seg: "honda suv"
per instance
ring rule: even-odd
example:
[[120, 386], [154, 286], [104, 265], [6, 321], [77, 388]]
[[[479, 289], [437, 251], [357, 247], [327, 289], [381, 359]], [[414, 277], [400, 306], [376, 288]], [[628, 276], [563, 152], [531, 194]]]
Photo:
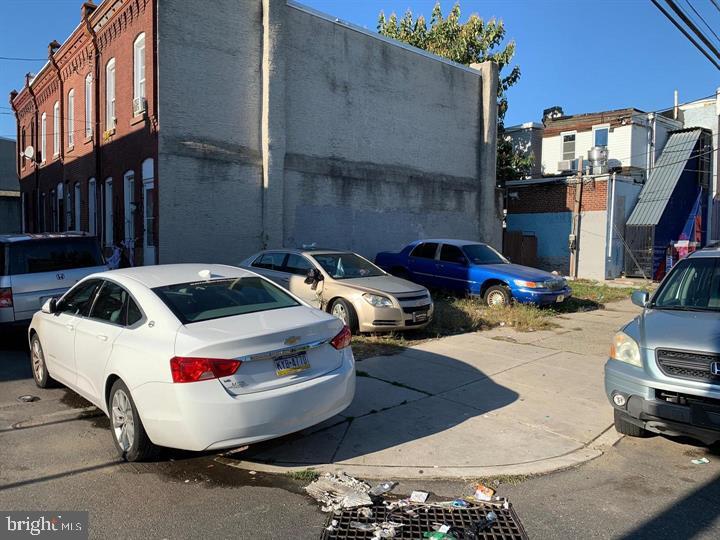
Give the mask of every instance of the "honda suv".
[[39, 310], [47, 299], [60, 296], [81, 279], [90, 274], [108, 269], [102, 256], [97, 238], [80, 233], [59, 233], [57, 234], [28, 234], [0, 235], [0, 327], [27, 324], [35, 312]]
[[677, 263], [651, 298], [647, 292], [637, 291], [632, 296], [633, 302], [643, 308], [643, 312], [614, 336], [609, 359], [605, 367], [605, 390], [614, 410], [616, 431], [631, 436], [643, 436], [650, 432], [672, 435], [688, 435], [709, 444], [720, 440], [720, 248], [699, 250]]

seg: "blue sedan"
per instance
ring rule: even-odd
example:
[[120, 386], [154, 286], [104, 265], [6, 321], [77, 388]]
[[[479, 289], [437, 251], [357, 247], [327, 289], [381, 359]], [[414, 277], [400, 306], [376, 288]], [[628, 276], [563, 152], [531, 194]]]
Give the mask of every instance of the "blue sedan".
[[477, 242], [447, 239], [429, 239], [414, 241], [398, 253], [384, 252], [376, 254], [375, 263], [385, 270], [395, 275], [432, 288], [445, 289], [460, 293], [482, 297], [488, 305], [507, 305], [512, 300], [540, 305], [544, 305], [562, 302], [571, 296], [571, 291], [565, 279], [541, 270], [511, 263], [490, 246]]

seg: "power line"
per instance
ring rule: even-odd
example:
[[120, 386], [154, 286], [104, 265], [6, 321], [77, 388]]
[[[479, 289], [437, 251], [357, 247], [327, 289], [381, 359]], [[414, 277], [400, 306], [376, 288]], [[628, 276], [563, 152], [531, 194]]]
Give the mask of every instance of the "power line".
[[686, 2], [690, 8], [699, 18], [715, 37], [720, 42], [720, 38], [715, 32], [705, 19], [692, 4], [690, 0], [686, 0]]
[[720, 59], [720, 52], [710, 41], [704, 34], [675, 2], [674, 0], [665, 0], [669, 6], [681, 19], [687, 26], [710, 50], [714, 54], [716, 58]]
[[14, 57], [0, 56], [0, 60], [8, 61], [12, 61], [35, 62], [45, 62], [49, 59], [45, 58], [30, 58]]
[[717, 10], [720, 11], [720, 5], [717, 0], [710, 0]]
[[687, 38], [719, 71], [720, 69], [720, 65], [690, 34], [676, 21], [674, 17], [669, 13], [659, 4], [657, 0], [650, 0], [664, 16]]

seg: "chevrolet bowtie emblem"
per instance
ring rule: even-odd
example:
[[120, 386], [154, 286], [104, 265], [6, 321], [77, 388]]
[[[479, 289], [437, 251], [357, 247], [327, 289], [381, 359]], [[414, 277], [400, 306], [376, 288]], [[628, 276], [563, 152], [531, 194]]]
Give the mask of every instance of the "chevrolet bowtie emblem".
[[284, 342], [287, 345], [293, 345], [299, 342], [300, 340], [300, 336], [293, 336], [286, 338]]

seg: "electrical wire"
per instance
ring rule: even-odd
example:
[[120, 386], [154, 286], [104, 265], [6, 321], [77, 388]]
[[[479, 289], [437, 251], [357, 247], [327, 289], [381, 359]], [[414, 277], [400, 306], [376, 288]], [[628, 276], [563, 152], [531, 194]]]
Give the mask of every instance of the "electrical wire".
[[650, 0], [664, 16], [687, 38], [719, 71], [720, 69], [720, 64], [689, 34], [687, 30], [680, 25], [671, 14], [666, 11], [659, 3], [657, 0]]
[[16, 57], [0, 56], [0, 60], [5, 61], [9, 61], [32, 62], [46, 62], [47, 58], [43, 59], [39, 58], [28, 58]]
[[692, 4], [690, 0], [685, 0], [688, 5], [690, 8], [697, 16], [713, 35], [715, 36], [716, 40], [720, 41], [720, 38], [715, 32], [705, 19]]

